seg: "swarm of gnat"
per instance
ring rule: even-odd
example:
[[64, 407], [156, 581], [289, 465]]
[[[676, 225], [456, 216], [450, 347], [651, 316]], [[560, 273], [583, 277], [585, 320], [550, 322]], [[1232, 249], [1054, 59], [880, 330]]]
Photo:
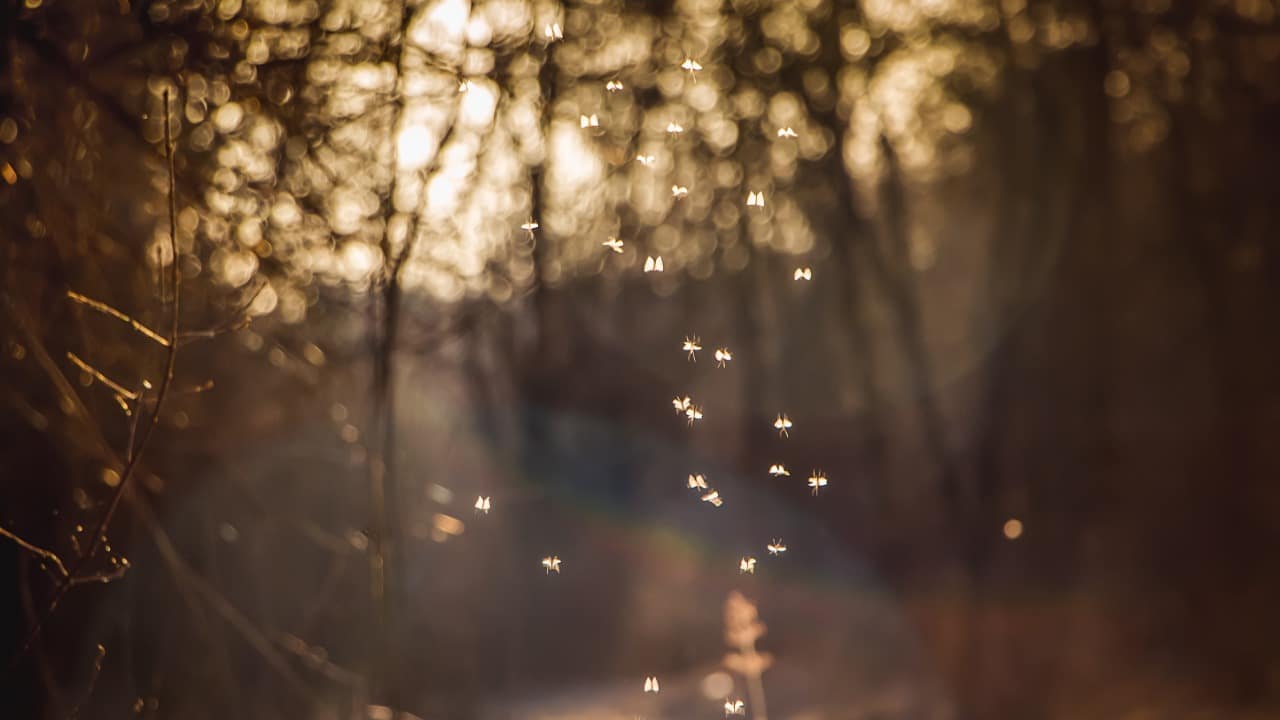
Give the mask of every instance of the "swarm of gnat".
[[772, 658], [769, 654], [759, 652], [756, 648], [757, 640], [766, 633], [766, 626], [759, 621], [756, 605], [734, 590], [728, 596], [725, 605], [725, 638], [730, 651], [724, 658], [724, 664], [727, 669], [742, 676], [745, 680], [754, 719], [767, 720], [765, 696], [762, 680], [763, 672], [771, 666]]

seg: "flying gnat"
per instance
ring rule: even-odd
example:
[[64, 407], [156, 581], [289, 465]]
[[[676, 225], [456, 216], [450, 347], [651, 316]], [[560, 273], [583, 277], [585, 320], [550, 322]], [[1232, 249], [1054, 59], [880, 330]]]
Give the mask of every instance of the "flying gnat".
[[650, 256], [646, 258], [644, 269], [644, 273], [655, 272], [664, 272], [662, 256]]
[[798, 135], [792, 127], [787, 126], [778, 129], [777, 133], [777, 137], [782, 138], [788, 138], [793, 139], [798, 137]]
[[653, 155], [637, 154], [636, 159], [643, 167], [651, 168], [655, 163], [655, 158]]
[[549, 41], [563, 40], [563, 32], [559, 23], [551, 23], [544, 26], [543, 35]]
[[812, 495], [817, 496], [821, 488], [828, 486], [828, 479], [822, 471], [814, 471], [814, 473], [809, 477], [807, 482], [812, 491]]
[[531, 218], [529, 220], [520, 226], [521, 229], [527, 231], [532, 239], [534, 231], [540, 227], [539, 223], [538, 223]]
[[715, 350], [714, 355], [717, 367], [721, 368], [725, 368], [728, 362], [732, 360], [732, 353], [726, 348], [719, 348]]
[[697, 61], [690, 57], [685, 59], [682, 63], [680, 67], [688, 72], [693, 73], [702, 70], [702, 65]]
[[714, 507], [718, 508], [722, 506], [723, 502], [717, 490], [710, 490], [710, 491], [702, 495], [700, 499], [701, 501], [709, 503]]
[[745, 204], [749, 207], [754, 207], [763, 208], [765, 204], [764, 194], [763, 191], [758, 192], [750, 191]]
[[547, 556], [542, 559], [541, 564], [548, 575], [553, 571], [558, 574], [560, 573], [561, 560], [556, 556]]
[[593, 113], [589, 115], [584, 114], [580, 116], [580, 127], [584, 129], [591, 128], [599, 128], [599, 122], [598, 115]]
[[746, 556], [740, 559], [739, 569], [741, 574], [754, 574], [757, 561], [755, 557]]
[[614, 252], [620, 254], [623, 252], [624, 242], [616, 238], [611, 236], [606, 241], [602, 242], [602, 246], [608, 248]]
[[696, 336], [686, 336], [683, 341], [682, 346], [682, 350], [686, 352], [688, 360], [692, 362], [696, 362], [696, 353], [702, 349], [700, 338]]
[[671, 191], [674, 199], [682, 199], [688, 196], [688, 190], [687, 186], [672, 185]]
[[673, 121], [674, 122], [669, 122], [666, 128], [666, 132], [674, 136], [683, 133], [684, 129], [682, 125]]
[[485, 514], [489, 513], [491, 506], [491, 497], [478, 496], [474, 506], [477, 511]]
[[695, 422], [703, 418], [703, 413], [700, 406], [696, 405], [692, 405], [686, 409], [685, 414], [689, 425], [692, 426]]
[[690, 396], [684, 396], [682, 397], [676, 397], [673, 401], [673, 405], [678, 415], [684, 414], [693, 405]]
[[790, 476], [791, 474], [789, 470], [782, 464], [772, 464], [769, 468], [769, 474], [774, 477]]
[[793, 428], [793, 423], [786, 414], [778, 414], [772, 426], [779, 431], [780, 437], [789, 437], [789, 429]]
[[726, 699], [724, 705], [724, 713], [726, 717], [733, 715], [745, 715], [745, 705], [743, 701], [739, 699], [729, 700], [731, 699]]
[[793, 274], [793, 279], [797, 281], [802, 280], [811, 280], [812, 276], [812, 271], [810, 267], [796, 268]]
[[618, 92], [624, 90], [624, 85], [622, 81], [618, 80], [609, 80], [606, 84], [606, 90], [610, 92]]
[[656, 694], [660, 691], [659, 682], [656, 676], [650, 676], [645, 678], [644, 688], [644, 692], [648, 693], [651, 692]]
[[700, 474], [690, 474], [687, 480], [688, 488], [695, 489], [707, 490], [708, 488], [704, 475]]
[[780, 538], [775, 538], [767, 545], [767, 549], [770, 555], [777, 556], [781, 555], [787, 551], [787, 548]]

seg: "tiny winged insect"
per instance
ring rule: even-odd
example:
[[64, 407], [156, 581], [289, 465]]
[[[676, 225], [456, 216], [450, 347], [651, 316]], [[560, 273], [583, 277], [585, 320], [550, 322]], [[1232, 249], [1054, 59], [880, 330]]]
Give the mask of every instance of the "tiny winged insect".
[[624, 241], [623, 241], [611, 236], [606, 241], [602, 242], [602, 246], [610, 249], [615, 253], [622, 254], [624, 246]]
[[814, 471], [814, 473], [809, 477], [807, 482], [812, 491], [812, 495], [816, 496], [819, 494], [820, 488], [828, 486], [828, 479], [822, 471]]
[[721, 348], [715, 349], [714, 356], [718, 368], [725, 368], [728, 362], [732, 360], [732, 353], [726, 348]]
[[477, 511], [485, 514], [489, 513], [491, 506], [491, 497], [478, 496], [474, 506]]
[[544, 27], [544, 37], [549, 41], [563, 40], [563, 32], [559, 23], [550, 23]]
[[651, 168], [655, 163], [655, 156], [642, 154], [637, 154], [636, 159], [643, 167]]
[[763, 208], [765, 204], [764, 194], [763, 191], [756, 192], [754, 191], [750, 191], [746, 203], [747, 207], [754, 207]]
[[687, 57], [682, 63], [680, 67], [688, 72], [696, 79], [695, 73], [702, 70], [702, 65], [697, 61], [690, 57]]
[[661, 256], [648, 256], [644, 266], [644, 273], [655, 272], [663, 272], [663, 262]]
[[610, 92], [618, 92], [624, 90], [624, 85], [622, 81], [618, 80], [609, 80], [606, 84], [606, 90]]
[[666, 132], [674, 136], [681, 134], [684, 130], [683, 126], [673, 121], [668, 124], [666, 128]]
[[700, 474], [689, 474], [687, 481], [688, 487], [691, 489], [698, 489], [707, 490], [708, 488], [704, 475]]
[[811, 280], [812, 276], [812, 271], [810, 267], [796, 268], [793, 274], [793, 279], [797, 281], [802, 280]]
[[745, 556], [740, 560], [739, 569], [741, 574], [754, 574], [757, 562], [756, 558], [749, 556]]
[[692, 406], [692, 402], [690, 396], [685, 396], [681, 397], [676, 397], [673, 401], [673, 407], [675, 408], [677, 415], [683, 414]]
[[464, 93], [468, 91], [472, 88], [472, 84], [470, 80], [466, 79], [459, 80], [458, 89], [458, 93]]
[[769, 467], [769, 474], [774, 477], [789, 476], [791, 475], [790, 471], [782, 464], [774, 464]]
[[685, 412], [686, 417], [689, 425], [692, 426], [697, 420], [701, 420], [703, 417], [703, 413], [700, 406], [696, 405], [691, 405]]
[[724, 705], [724, 712], [726, 717], [733, 715], [745, 715], [745, 705], [743, 701], [739, 699], [729, 700], [731, 699], [726, 699]]
[[547, 556], [542, 559], [541, 564], [548, 575], [552, 572], [559, 574], [561, 561], [557, 556]]
[[778, 414], [772, 426], [779, 431], [780, 437], [789, 437], [789, 429], [793, 427], [793, 423], [786, 414]]
[[686, 352], [688, 360], [692, 362], [696, 362], [696, 352], [702, 349], [700, 337], [696, 336], [686, 336], [683, 341], [682, 350]]
[[787, 551], [787, 548], [780, 538], [775, 538], [767, 545], [767, 549], [771, 556], [779, 556]]
[[678, 199], [682, 199], [688, 196], [688, 190], [687, 186], [673, 185], [671, 189], [673, 198]]
[[598, 115], [593, 113], [589, 115], [584, 114], [580, 116], [580, 126], [582, 129], [593, 128], [599, 128], [599, 122]]
[[777, 133], [777, 137], [782, 138], [789, 138], [793, 139], [798, 137], [796, 132], [791, 126], [787, 126], [778, 129]]
[[645, 678], [644, 692], [648, 693], [651, 692], [656, 694], [660, 691], [659, 682], [656, 676], [649, 676]]
[[531, 218], [520, 226], [521, 229], [527, 231], [532, 239], [534, 235], [534, 231], [540, 227], [539, 223]]
[[709, 503], [713, 506], [718, 508], [722, 506], [723, 502], [719, 495], [718, 491], [714, 490], [710, 490], [710, 491], [702, 495], [700, 499], [701, 501]]

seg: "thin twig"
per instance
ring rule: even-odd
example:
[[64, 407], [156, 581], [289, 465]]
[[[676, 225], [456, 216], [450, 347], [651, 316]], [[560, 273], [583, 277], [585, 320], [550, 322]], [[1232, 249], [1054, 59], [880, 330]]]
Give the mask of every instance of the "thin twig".
[[264, 280], [258, 284], [256, 289], [249, 297], [232, 315], [232, 319], [212, 328], [182, 332], [179, 336], [180, 345], [197, 340], [212, 338], [225, 333], [242, 329], [248, 326], [253, 320], [248, 311], [262, 291], [268, 286], [269, 282]]
[[51, 563], [64, 580], [70, 576], [60, 557], [55, 553], [35, 545], [3, 527], [0, 527], [0, 537], [8, 538], [24, 550], [37, 556], [46, 562]]
[[169, 347], [169, 340], [130, 316], [107, 304], [93, 299], [68, 289], [65, 294], [70, 299], [126, 323], [137, 332], [165, 347]]
[[69, 720], [77, 720], [82, 705], [90, 699], [101, 671], [103, 661], [107, 650], [103, 644], [97, 644], [97, 652], [84, 696], [76, 705], [72, 710], [69, 716]]
[[115, 394], [128, 400], [138, 400], [138, 394], [125, 388], [120, 384], [114, 381], [104, 374], [76, 355], [74, 352], [69, 351], [66, 353], [68, 358], [83, 371], [87, 373], [112, 390]]
[[75, 564], [68, 576], [68, 581], [58, 585], [48, 606], [39, 620], [29, 633], [17, 658], [25, 656], [47, 622], [87, 563], [91, 561], [103, 543], [108, 528], [130, 483], [138, 464], [158, 422], [165, 397], [173, 381], [177, 347], [181, 289], [176, 221], [176, 177], [172, 144], [169, 93], [167, 88], [164, 94], [165, 150], [168, 162], [169, 189], [168, 208], [171, 250], [172, 311], [169, 341], [166, 356], [165, 373], [160, 385], [154, 409], [149, 419], [142, 428], [137, 446], [128, 448], [125, 465], [120, 474], [120, 480], [111, 497], [106, 510], [95, 527], [88, 549]]

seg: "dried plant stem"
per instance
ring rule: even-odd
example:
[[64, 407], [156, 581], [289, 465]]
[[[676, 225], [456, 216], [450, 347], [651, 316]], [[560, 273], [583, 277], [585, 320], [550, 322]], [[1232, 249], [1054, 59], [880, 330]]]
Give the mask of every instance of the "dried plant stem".
[[105, 303], [93, 299], [68, 289], [66, 293], [68, 298], [127, 324], [134, 330], [164, 347], [169, 347], [170, 341], [156, 332], [130, 316]]
[[68, 358], [83, 371], [87, 373], [106, 386], [123, 398], [133, 401], [138, 399], [138, 394], [125, 388], [120, 384], [116, 382], [75, 354], [74, 352], [68, 351], [67, 354]]
[[754, 720], [767, 720], [766, 698], [763, 685], [761, 674], [752, 674], [746, 676], [746, 683], [749, 699]]
[[61, 558], [55, 553], [31, 543], [19, 536], [0, 526], [0, 537], [8, 538], [21, 548], [49, 563], [57, 570], [62, 580], [68, 578], [69, 574]]
[[59, 604], [104, 543], [105, 534], [116, 512], [157, 425], [165, 400], [173, 380], [176, 359], [181, 289], [181, 279], [176, 222], [176, 178], [171, 131], [170, 97], [167, 89], [163, 95], [165, 131], [164, 135], [168, 174], [168, 216], [172, 256], [171, 262], [172, 301], [170, 330], [167, 347], [164, 376], [160, 383], [153, 411], [148, 420], [143, 423], [136, 447], [131, 440], [126, 452], [126, 460], [117, 485], [102, 516], [94, 528], [88, 547], [71, 568], [66, 581], [58, 584], [46, 609], [29, 633], [18, 655], [18, 660], [26, 654]]
[[79, 716], [80, 709], [92, 696], [97, 680], [100, 674], [106, 651], [105, 645], [97, 644], [97, 652], [84, 696], [76, 705], [72, 710], [69, 716], [69, 720], [76, 720]]

